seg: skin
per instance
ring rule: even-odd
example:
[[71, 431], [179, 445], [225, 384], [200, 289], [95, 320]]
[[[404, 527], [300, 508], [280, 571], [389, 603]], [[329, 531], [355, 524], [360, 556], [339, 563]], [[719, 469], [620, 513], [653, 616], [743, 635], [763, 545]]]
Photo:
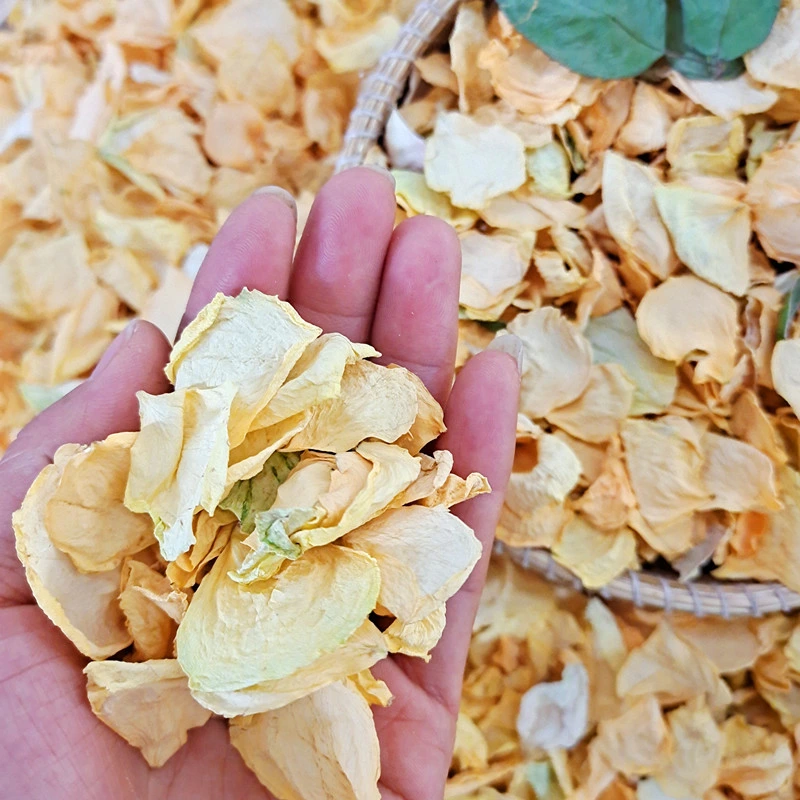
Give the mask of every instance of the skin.
[[[395, 201], [389, 177], [362, 167], [336, 176], [320, 191], [295, 254], [295, 213], [285, 201], [269, 193], [255, 194], [231, 214], [210, 248], [187, 306], [184, 325], [219, 291], [234, 295], [244, 286], [287, 298], [305, 319], [357, 341], [370, 341], [383, 355], [382, 362], [401, 364], [416, 372], [446, 409], [447, 432], [437, 445], [453, 451], [456, 473], [483, 472], [495, 490], [454, 509], [484, 543], [484, 556], [463, 589], [448, 603], [446, 630], [429, 663], [400, 656], [384, 661], [373, 670], [396, 695], [391, 707], [374, 709], [382, 756], [381, 797], [385, 800], [441, 800], [450, 760], [463, 673], [473, 620], [487, 567], [490, 547], [513, 457], [519, 379], [516, 361], [502, 352], [485, 352], [469, 361], [453, 385], [460, 265], [460, 248], [454, 230], [436, 218], [416, 217], [394, 227]], [[35, 605], [15, 553], [11, 517], [34, 478], [64, 442], [86, 443], [139, 426], [135, 391], [162, 392], [169, 388], [162, 371], [171, 348], [155, 326], [136, 321], [114, 342], [88, 381], [37, 417], [19, 436], [0, 463], [0, 714], [0, 761], [3, 765], [3, 790], [20, 797], [99, 798], [270, 798], [228, 743], [225, 721], [218, 719], [190, 732], [188, 742], [162, 769], [150, 771], [140, 754], [95, 718], [85, 697], [84, 659]]]

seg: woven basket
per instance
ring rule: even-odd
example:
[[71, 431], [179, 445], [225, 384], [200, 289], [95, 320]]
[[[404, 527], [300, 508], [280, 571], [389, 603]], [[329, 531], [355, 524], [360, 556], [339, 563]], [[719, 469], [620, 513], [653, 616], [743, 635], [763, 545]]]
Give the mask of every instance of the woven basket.
[[[436, 36], [451, 20], [460, 0], [423, 0], [403, 27], [393, 48], [381, 58], [375, 69], [363, 80], [337, 162], [337, 171], [360, 165], [383, 132], [388, 117], [404, 91], [414, 61], [425, 52]], [[597, 592], [603, 598], [629, 600], [638, 606], [690, 612], [698, 616], [755, 617], [774, 612], [790, 612], [800, 607], [800, 595], [777, 583], [741, 582], [721, 582], [708, 577], [684, 583], [653, 569], [642, 571], [629, 570]], [[507, 552], [521, 566], [544, 576], [549, 580], [584, 590], [580, 580], [566, 568], [556, 563], [548, 551], [534, 548], [512, 548], [498, 543], [495, 549]]]

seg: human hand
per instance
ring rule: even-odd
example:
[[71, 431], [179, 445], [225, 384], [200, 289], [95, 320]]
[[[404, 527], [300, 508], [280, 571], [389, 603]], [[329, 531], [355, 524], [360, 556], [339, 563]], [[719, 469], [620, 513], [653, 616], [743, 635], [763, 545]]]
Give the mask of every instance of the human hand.
[[[385, 800], [441, 800], [450, 761], [464, 665], [474, 616], [513, 457], [519, 378], [515, 361], [505, 353], [486, 351], [468, 362], [451, 388], [457, 337], [460, 249], [453, 230], [437, 218], [419, 217], [405, 221], [394, 230], [395, 202], [389, 177], [360, 167], [334, 177], [319, 193], [295, 256], [295, 210], [279, 190], [256, 193], [231, 214], [214, 241], [194, 285], [183, 320], [188, 321], [219, 291], [233, 295], [246, 287], [287, 298], [307, 321], [370, 344], [383, 353], [382, 363], [398, 363], [416, 372], [444, 407], [447, 430], [438, 445], [453, 451], [456, 473], [481, 472], [489, 478], [494, 493], [473, 499], [454, 509], [484, 543], [483, 557], [463, 589], [447, 603], [447, 629], [429, 661], [393, 656], [372, 669], [396, 695], [391, 707], [374, 709], [382, 756], [381, 797]], [[138, 429], [137, 390], [158, 393], [169, 389], [163, 370], [171, 347], [156, 328], [140, 320], [118, 337], [88, 380], [25, 427], [0, 463], [0, 668], [0, 759], [5, 765], [3, 786], [9, 797], [110, 798], [265, 798], [269, 797], [229, 743], [225, 721], [218, 718], [190, 732], [188, 743], [159, 770], [150, 770], [139, 753], [96, 719], [89, 707], [82, 670], [85, 660], [36, 606], [14, 550], [11, 516], [39, 471], [50, 462], [56, 449], [65, 442], [90, 443], [114, 432]]]

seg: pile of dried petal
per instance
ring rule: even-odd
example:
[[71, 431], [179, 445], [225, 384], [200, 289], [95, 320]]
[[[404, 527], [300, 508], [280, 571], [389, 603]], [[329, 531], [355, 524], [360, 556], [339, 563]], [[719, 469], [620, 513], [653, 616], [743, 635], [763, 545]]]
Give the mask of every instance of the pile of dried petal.
[[469, 800], [752, 800], [793, 800], [799, 793], [798, 744], [800, 740], [800, 623], [784, 616], [745, 620], [704, 619], [637, 610], [629, 604], [611, 605], [557, 588], [499, 558], [493, 564], [475, 627], [458, 722], [456, 744], [446, 798]]
[[590, 588], [602, 587], [625, 570], [658, 560], [670, 563], [683, 579], [708, 571], [721, 578], [778, 580], [800, 591], [800, 337], [791, 325], [776, 345], [777, 317], [800, 273], [800, 0], [786, 0], [767, 41], [746, 57], [747, 72], [733, 81], [699, 82], [668, 72], [635, 80], [603, 81], [581, 77], [555, 62], [514, 31], [493, 5], [474, 0], [459, 7], [446, 52], [435, 51], [418, 61], [412, 93], [390, 120], [385, 142], [403, 214], [433, 213], [450, 221], [460, 233], [463, 251], [461, 361], [507, 330], [523, 339], [525, 358], [516, 462], [498, 535], [510, 545], [546, 547]]
[[232, 208], [259, 186], [276, 183], [298, 195], [302, 220], [319, 185], [331, 174], [356, 91], [359, 71], [369, 68], [391, 43], [414, 0], [345, 1], [337, 0], [269, 0], [268, 7], [260, 0], [133, 0], [121, 2], [57, 0], [29, 3], [1, 3], [0, 26], [0, 438], [0, 452], [33, 414], [66, 392], [91, 369], [113, 337], [134, 314], [151, 320], [173, 336], [193, 278], [211, 239]]
[[[369, 360], [377, 351], [305, 323], [287, 303], [247, 289], [234, 299], [219, 294], [182, 333], [166, 369], [175, 391], [157, 396], [140, 393], [141, 432], [116, 434], [88, 446], [64, 445], [34, 482], [14, 520], [18, 553], [39, 606], [91, 661], [86, 668], [89, 702], [99, 718], [141, 751], [151, 766], [160, 766], [186, 741], [188, 729], [205, 724], [212, 712], [230, 718], [231, 741], [257, 776], [278, 798], [329, 796], [337, 800], [378, 798], [379, 751], [369, 703], [389, 704], [391, 691], [368, 670], [391, 652], [426, 658], [444, 630], [446, 600], [462, 585], [482, 551], [472, 531], [447, 508], [489, 488], [477, 473], [464, 480], [451, 473], [452, 457], [448, 451], [419, 452], [443, 431], [442, 411], [418, 378], [403, 368], [380, 366]], [[373, 613], [388, 619], [385, 631], [372, 624]]]

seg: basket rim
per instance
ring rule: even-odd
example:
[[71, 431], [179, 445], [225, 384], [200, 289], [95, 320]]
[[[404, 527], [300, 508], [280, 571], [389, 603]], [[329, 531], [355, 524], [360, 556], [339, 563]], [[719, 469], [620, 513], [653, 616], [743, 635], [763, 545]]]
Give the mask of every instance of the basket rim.
[[[599, 590], [587, 590], [576, 575], [555, 560], [548, 550], [540, 548], [509, 547], [497, 541], [494, 550], [508, 553], [513, 560], [524, 568], [537, 573], [552, 582], [570, 585], [575, 589], [609, 599], [628, 600], [641, 607], [690, 612], [696, 616], [755, 617], [777, 612], [787, 613], [800, 608], [800, 594], [777, 582], [743, 581], [727, 581], [706, 577], [684, 582], [653, 569], [627, 570]], [[362, 81], [336, 163], [336, 173], [363, 164], [368, 152], [381, 136], [391, 111], [395, 108], [408, 80], [415, 59], [424, 53], [435, 37], [450, 20], [461, 0], [421, 0], [402, 27], [396, 42]]]

